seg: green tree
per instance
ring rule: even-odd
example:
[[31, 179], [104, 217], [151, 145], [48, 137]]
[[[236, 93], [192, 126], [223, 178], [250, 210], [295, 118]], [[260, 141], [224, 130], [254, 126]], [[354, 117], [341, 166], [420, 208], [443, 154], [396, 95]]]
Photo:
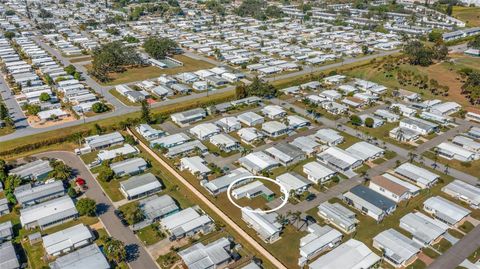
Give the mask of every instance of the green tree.
[[104, 251], [106, 256], [109, 260], [118, 264], [125, 261], [127, 257], [127, 254], [125, 246], [123, 242], [119, 240], [107, 236], [103, 236], [100, 240], [104, 242]]
[[47, 73], [44, 77], [47, 84], [51, 86], [52, 85], [54, 84], [54, 81]]
[[131, 225], [140, 222], [144, 219], [144, 215], [142, 210], [140, 209], [139, 204], [138, 202], [134, 202], [131, 206], [128, 206], [121, 210], [124, 215], [125, 220]]
[[92, 105], [92, 111], [96, 113], [102, 113], [108, 111], [109, 109], [107, 105], [101, 102], [97, 102]]
[[449, 4], [446, 9], [446, 14], [450, 16], [452, 15], [453, 11], [453, 5], [451, 4]]
[[41, 110], [41, 107], [38, 105], [33, 105], [27, 104], [26, 107], [27, 113], [30, 115], [36, 116]]
[[72, 75], [73, 76], [76, 71], [75, 65], [74, 67], [71, 63], [69, 66], [68, 64], [68, 66], [64, 68], [65, 72], [69, 75]]
[[97, 176], [97, 179], [101, 181], [108, 182], [114, 178], [114, 172], [110, 167], [106, 166], [104, 167], [102, 167], [102, 168]]
[[433, 63], [433, 52], [430, 48], [425, 46], [422, 42], [415, 40], [409, 42], [404, 46], [403, 50], [406, 56], [408, 57], [410, 64], [415, 65], [427, 66]]
[[145, 41], [143, 45], [145, 52], [149, 54], [152, 58], [157, 59], [164, 59], [167, 55], [170, 52], [177, 47], [177, 44], [172, 40], [168, 38], [149, 37]]
[[15, 32], [10, 31], [6, 31], [5, 33], [4, 31], [4, 37], [11, 40], [12, 39], [16, 36]]
[[6, 106], [4, 105], [6, 104], [0, 103], [0, 119], [3, 120], [7, 118], [8, 116], [9, 118], [9, 112]]
[[368, 116], [365, 120], [365, 123], [364, 123], [366, 127], [371, 128], [373, 127], [374, 123], [374, 119], [369, 117]]
[[51, 161], [50, 164], [51, 165], [53, 169], [49, 174], [49, 176], [59, 180], [66, 180], [70, 178], [72, 176], [73, 172], [71, 168], [61, 161]]
[[51, 98], [49, 94], [45, 92], [43, 93], [41, 93], [39, 97], [39, 100], [43, 102], [46, 102], [50, 100]]
[[143, 123], [151, 123], [152, 121], [150, 110], [150, 106], [146, 100], [143, 100], [141, 103], [141, 114], [140, 121]]
[[97, 134], [98, 135], [103, 133], [103, 130], [99, 124], [95, 123], [93, 127], [93, 134]]
[[443, 40], [443, 32], [438, 29], [433, 29], [428, 35], [428, 40], [431, 42], [435, 42], [435, 43], [444, 41]]
[[470, 102], [471, 103], [475, 105], [480, 104], [480, 72], [474, 71], [473, 71], [468, 74], [468, 77], [464, 84], [463, 84], [461, 88], [463, 94], [466, 94]]
[[69, 187], [67, 193], [69, 196], [69, 197], [74, 198], [77, 196], [77, 190], [76, 192], [75, 188], [71, 187]]
[[363, 122], [362, 122], [361, 118], [357, 115], [354, 114], [350, 116], [350, 121], [353, 125], [357, 126], [361, 126]]
[[110, 80], [109, 73], [116, 72], [121, 72], [125, 71], [125, 66], [138, 66], [143, 64], [143, 60], [138, 53], [133, 47], [127, 47], [120, 41], [115, 41], [110, 43], [104, 44], [98, 48], [94, 49], [92, 53], [92, 67], [90, 70], [90, 74], [97, 78], [99, 80], [103, 82]]
[[477, 35], [473, 40], [468, 43], [468, 47], [476, 49], [480, 49], [480, 35]]
[[93, 199], [87, 198], [81, 198], [83, 199], [79, 199], [76, 204], [76, 208], [80, 216], [92, 216], [90, 217], [96, 216], [96, 203]]
[[235, 89], [235, 95], [236, 99], [241, 99], [247, 97], [247, 92], [246, 87], [244, 83], [241, 83], [237, 85]]

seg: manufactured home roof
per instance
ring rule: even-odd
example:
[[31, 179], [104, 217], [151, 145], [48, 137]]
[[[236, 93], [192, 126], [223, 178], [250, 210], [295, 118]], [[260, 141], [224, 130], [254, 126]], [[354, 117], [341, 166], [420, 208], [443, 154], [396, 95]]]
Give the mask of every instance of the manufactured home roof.
[[449, 229], [449, 226], [444, 223], [440, 221], [427, 216], [420, 212], [416, 212], [414, 213], [409, 213], [400, 219], [400, 227], [411, 233], [413, 237], [420, 241], [428, 244], [442, 235]]
[[455, 195], [464, 200], [469, 200], [473, 204], [477, 206], [480, 205], [480, 188], [469, 184], [464, 182], [460, 180], [454, 180], [454, 181], [450, 183], [446, 186], [442, 188], [442, 191], [448, 191], [455, 194]]
[[435, 210], [435, 215], [440, 218], [450, 221], [452, 223], [456, 223], [458, 222], [471, 213], [471, 211], [464, 208], [444, 198], [437, 196], [428, 199], [424, 202], [424, 206]]
[[147, 173], [145, 174], [139, 175], [131, 177], [127, 180], [120, 182], [121, 187], [129, 196], [133, 196], [147, 192], [152, 190], [161, 188], [163, 186], [152, 173]]
[[395, 169], [395, 172], [409, 179], [419, 183], [423, 185], [428, 185], [432, 183], [438, 179], [440, 177], [436, 174], [431, 172], [426, 169], [419, 167], [408, 162], [406, 162]]
[[93, 269], [91, 268], [100, 269], [109, 269], [110, 265], [105, 257], [102, 252], [96, 244], [91, 244], [66, 255], [58, 258], [53, 262], [49, 264], [51, 269]]
[[408, 260], [419, 252], [422, 246], [404, 235], [395, 230], [391, 228], [382, 232], [373, 238], [374, 242], [380, 245], [385, 253], [386, 256], [400, 264]]
[[67, 228], [63, 230], [42, 237], [43, 245], [47, 254], [51, 255], [64, 250], [73, 248], [79, 243], [86, 240], [93, 239], [93, 236], [89, 229], [83, 224], [79, 224], [72, 227]]

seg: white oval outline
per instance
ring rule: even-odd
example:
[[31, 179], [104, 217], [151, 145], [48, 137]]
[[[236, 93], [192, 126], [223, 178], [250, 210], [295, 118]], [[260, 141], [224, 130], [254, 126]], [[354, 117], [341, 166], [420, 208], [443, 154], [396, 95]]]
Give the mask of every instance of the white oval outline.
[[[289, 196], [289, 194], [286, 188], [281, 184], [270, 178], [262, 176], [257, 176], [253, 175], [251, 176], [247, 176], [237, 179], [231, 183], [230, 184], [227, 189], [227, 196], [231, 203], [238, 208], [245, 211], [255, 213], [261, 213], [265, 214], [273, 212], [280, 209], [281, 208], [287, 204]], [[257, 179], [262, 179], [273, 182], [279, 186], [281, 191], [285, 196], [285, 197], [282, 203], [278, 206], [272, 209], [268, 210], [259, 210], [247, 209], [237, 204], [232, 198], [230, 193], [232, 188], [237, 182], [248, 179], [252, 179], [250, 178]]]

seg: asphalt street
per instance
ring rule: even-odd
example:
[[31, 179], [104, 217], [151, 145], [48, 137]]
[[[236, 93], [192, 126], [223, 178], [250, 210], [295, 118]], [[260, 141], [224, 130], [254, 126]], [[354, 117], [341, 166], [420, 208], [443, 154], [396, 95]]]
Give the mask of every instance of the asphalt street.
[[114, 213], [114, 207], [111, 201], [103, 192], [101, 187], [79, 157], [72, 152], [58, 151], [53, 151], [34, 155], [37, 157], [44, 157], [61, 159], [76, 172], [76, 176], [83, 178], [86, 182], [89, 188], [85, 193], [87, 197], [95, 200], [99, 209], [99, 217], [110, 235], [119, 240], [125, 243], [129, 255], [133, 256], [129, 262], [130, 266], [135, 269], [160, 268], [157, 264], [147, 252], [139, 240], [128, 227], [124, 226]]

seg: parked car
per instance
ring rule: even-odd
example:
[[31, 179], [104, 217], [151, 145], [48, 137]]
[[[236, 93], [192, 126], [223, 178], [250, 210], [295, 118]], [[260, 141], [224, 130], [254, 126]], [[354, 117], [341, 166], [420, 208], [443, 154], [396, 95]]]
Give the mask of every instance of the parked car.
[[316, 197], [316, 195], [312, 193], [313, 194], [309, 194], [306, 198], [306, 201], [311, 201], [315, 199]]

